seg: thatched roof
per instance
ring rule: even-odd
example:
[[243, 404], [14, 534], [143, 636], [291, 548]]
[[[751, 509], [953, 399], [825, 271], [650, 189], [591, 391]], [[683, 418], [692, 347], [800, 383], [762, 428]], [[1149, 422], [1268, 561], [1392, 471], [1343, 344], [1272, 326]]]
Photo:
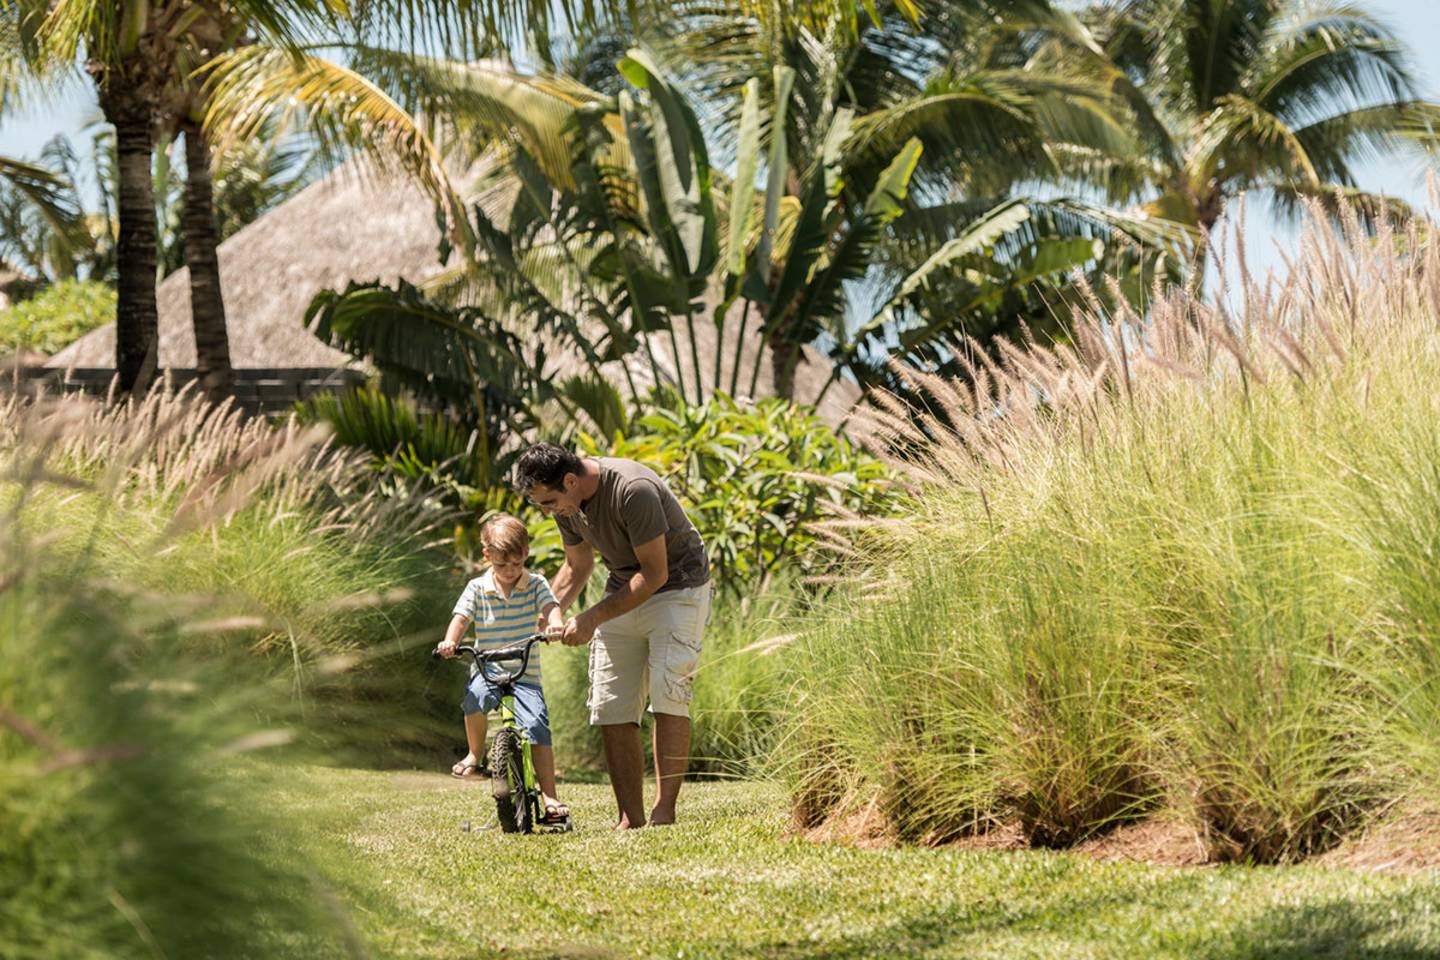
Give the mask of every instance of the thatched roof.
[[[333, 368], [354, 363], [355, 359], [324, 344], [302, 327], [304, 314], [312, 298], [323, 289], [343, 289], [351, 280], [394, 282], [398, 277], [419, 284], [443, 271], [437, 257], [439, 233], [430, 200], [408, 181], [357, 177], [349, 168], [341, 168], [224, 241], [218, 251], [233, 366], [240, 368]], [[196, 364], [188, 272], [182, 268], [159, 284], [160, 368], [194, 368]], [[112, 368], [115, 360], [115, 331], [113, 323], [92, 332], [47, 361], [50, 368]], [[796, 374], [796, 399], [803, 403], [812, 403], [830, 377], [831, 365], [808, 348]], [[716, 342], [713, 299], [696, 318], [696, 334], [706, 395], [712, 382]], [[858, 402], [859, 392], [851, 383], [837, 383], [826, 394], [820, 413], [836, 423]], [[730, 309], [723, 348], [722, 383], [728, 387], [743, 303]], [[757, 318], [751, 316], [741, 362], [740, 393], [746, 394], [755, 351], [760, 348]], [[652, 346], [665, 375], [674, 377], [674, 363], [668, 333], [652, 334]], [[648, 362], [639, 351], [629, 359], [634, 380], [642, 390], [652, 381]], [[774, 394], [768, 352], [761, 364], [756, 394], [762, 397]], [[681, 322], [681, 368], [693, 395], [694, 373]], [[580, 358], [559, 358], [562, 372], [579, 372]], [[611, 381], [624, 390], [623, 372], [616, 367]], [[492, 193], [481, 201], [488, 207], [498, 198]]]
[[[318, 340], [301, 326], [305, 310], [314, 296], [325, 288], [343, 288], [350, 280], [392, 282], [401, 277], [418, 284], [442, 270], [436, 253], [439, 236], [430, 202], [417, 187], [401, 179], [362, 179], [343, 167], [227, 239], [218, 249], [232, 365], [238, 368], [313, 368], [345, 366], [354, 359]], [[194, 368], [196, 362], [187, 268], [170, 274], [157, 288], [161, 368]], [[116, 331], [111, 323], [85, 336], [49, 360], [49, 367], [114, 367]]]

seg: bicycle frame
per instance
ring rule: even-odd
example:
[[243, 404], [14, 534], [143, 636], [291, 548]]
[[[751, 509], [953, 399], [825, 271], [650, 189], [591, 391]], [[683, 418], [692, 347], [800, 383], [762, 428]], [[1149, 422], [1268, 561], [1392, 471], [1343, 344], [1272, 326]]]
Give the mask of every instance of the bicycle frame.
[[524, 731], [518, 724], [514, 708], [514, 685], [512, 681], [501, 687], [500, 714], [501, 719], [500, 728], [514, 730], [521, 745], [522, 765], [522, 778], [525, 789], [530, 792], [539, 788], [532, 757], [532, 745]]
[[[496, 743], [502, 731], [510, 733], [518, 746], [520, 773], [519, 796], [514, 796], [510, 787], [502, 787], [496, 778], [497, 768], [492, 758], [492, 782], [503, 828], [506, 822], [507, 810], [513, 811], [515, 802], [524, 806], [528, 826], [520, 827], [521, 832], [530, 833], [537, 827], [554, 828], [557, 824], [540, 822], [541, 795], [532, 752], [533, 745], [518, 722], [515, 709], [515, 693], [518, 680], [526, 671], [534, 645], [547, 639], [544, 635], [535, 634], [515, 646], [483, 651], [469, 645], [458, 645], [455, 652], [471, 655], [479, 674], [490, 687], [498, 691], [500, 719]], [[492, 676], [487, 667], [506, 661], [519, 661], [519, 667]], [[561, 832], [571, 830], [571, 824], [567, 815]]]

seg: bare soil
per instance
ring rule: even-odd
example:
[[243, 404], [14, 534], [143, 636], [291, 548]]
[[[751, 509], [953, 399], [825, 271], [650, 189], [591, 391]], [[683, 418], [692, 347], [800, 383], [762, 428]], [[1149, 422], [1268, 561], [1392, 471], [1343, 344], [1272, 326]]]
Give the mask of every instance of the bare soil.
[[[1383, 873], [1406, 874], [1440, 869], [1440, 810], [1407, 810], [1382, 819], [1358, 835], [1307, 862], [1318, 865]], [[1194, 867], [1214, 865], [1200, 832], [1174, 811], [1163, 811], [1144, 820], [1120, 826], [1082, 842], [1067, 851], [1096, 860], [1137, 862], [1155, 866]], [[798, 831], [801, 837], [815, 843], [838, 843], [869, 849], [904, 846], [873, 804], [834, 817], [817, 827]], [[979, 834], [929, 843], [922, 839], [920, 845], [955, 849], [992, 851], [1030, 849], [1020, 824], [1012, 821]]]

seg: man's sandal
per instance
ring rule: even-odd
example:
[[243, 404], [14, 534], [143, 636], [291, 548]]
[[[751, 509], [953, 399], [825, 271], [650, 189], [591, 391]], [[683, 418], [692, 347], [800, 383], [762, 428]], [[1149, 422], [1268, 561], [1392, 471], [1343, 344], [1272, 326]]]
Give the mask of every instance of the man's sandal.
[[537, 821], [543, 825], [563, 824], [569, 819], [570, 813], [568, 804], [563, 803], [547, 804], [545, 806], [545, 814]]
[[477, 761], [461, 761], [452, 766], [451, 776], [458, 779], [480, 779], [489, 778], [489, 772], [484, 765]]

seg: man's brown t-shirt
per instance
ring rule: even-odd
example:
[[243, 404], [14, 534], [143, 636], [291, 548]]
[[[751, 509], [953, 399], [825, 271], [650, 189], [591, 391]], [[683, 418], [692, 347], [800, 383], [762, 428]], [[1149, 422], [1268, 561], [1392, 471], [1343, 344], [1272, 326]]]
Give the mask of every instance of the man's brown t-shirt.
[[606, 594], [619, 590], [641, 568], [634, 549], [664, 534], [667, 554], [668, 577], [660, 592], [701, 586], [709, 581], [708, 562], [701, 537], [672, 492], [654, 471], [638, 462], [620, 458], [595, 458], [600, 470], [597, 492], [583, 504], [579, 515], [555, 518], [565, 545], [589, 544], [600, 554], [609, 571]]

